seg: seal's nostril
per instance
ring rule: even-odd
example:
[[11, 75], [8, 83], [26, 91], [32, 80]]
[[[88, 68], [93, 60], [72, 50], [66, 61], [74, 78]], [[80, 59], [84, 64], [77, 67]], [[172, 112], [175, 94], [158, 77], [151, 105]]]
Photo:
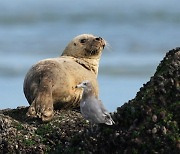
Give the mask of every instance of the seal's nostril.
[[98, 41], [102, 40], [102, 38], [100, 37], [96, 37], [98, 38], [94, 38]]

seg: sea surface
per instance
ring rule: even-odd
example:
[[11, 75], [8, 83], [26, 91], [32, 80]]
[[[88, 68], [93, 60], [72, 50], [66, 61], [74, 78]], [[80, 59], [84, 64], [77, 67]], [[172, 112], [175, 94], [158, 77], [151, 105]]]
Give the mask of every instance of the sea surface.
[[150, 1], [138, 0], [134, 1], [130, 0], [91, 0], [87, 1], [81, 0], [27, 0], [7, 0], [9, 1], [0, 0], [0, 90], [0, 109], [9, 108], [15, 108], [18, 106], [29, 106], [23, 94], [23, 81], [26, 73], [33, 64], [42, 59], [52, 57], [56, 57], [60, 55], [67, 44], [72, 38], [80, 34], [89, 33], [102, 37], [107, 41], [109, 45], [104, 51], [100, 62], [99, 75], [98, 77], [100, 89], [100, 98], [104, 103], [107, 109], [112, 112], [116, 110], [117, 107], [122, 105], [130, 99], [133, 99], [143, 84], [147, 82], [154, 73], [159, 63], [163, 58], [167, 51], [180, 45], [180, 0], [162, 0]]

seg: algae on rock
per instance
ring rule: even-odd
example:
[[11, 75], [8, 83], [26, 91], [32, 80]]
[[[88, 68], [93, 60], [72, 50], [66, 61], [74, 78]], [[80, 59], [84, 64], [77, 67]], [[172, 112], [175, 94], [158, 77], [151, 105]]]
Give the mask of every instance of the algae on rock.
[[4, 110], [0, 111], [0, 153], [127, 153], [134, 153], [132, 154], [141, 153], [180, 153], [180, 113], [179, 115], [180, 107], [180, 48], [176, 48], [168, 52], [157, 68], [157, 69], [153, 77], [151, 77], [150, 81], [143, 85], [143, 86], [137, 94], [135, 98], [126, 103], [122, 106], [117, 108], [117, 111], [112, 114], [113, 120], [115, 121], [115, 125], [111, 126], [107, 126], [103, 124], [99, 125], [99, 127], [93, 134], [90, 130], [89, 124], [82, 117], [79, 111], [64, 110], [56, 111], [54, 119], [48, 123], [43, 123], [36, 119], [28, 119], [25, 115], [27, 108], [21, 108], [10, 110]]

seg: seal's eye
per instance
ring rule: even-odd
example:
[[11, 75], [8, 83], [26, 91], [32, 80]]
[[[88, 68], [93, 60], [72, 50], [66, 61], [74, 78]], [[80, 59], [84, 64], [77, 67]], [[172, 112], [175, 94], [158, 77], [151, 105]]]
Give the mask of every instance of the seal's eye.
[[84, 43], [88, 40], [86, 39], [82, 39], [81, 38], [80, 43]]

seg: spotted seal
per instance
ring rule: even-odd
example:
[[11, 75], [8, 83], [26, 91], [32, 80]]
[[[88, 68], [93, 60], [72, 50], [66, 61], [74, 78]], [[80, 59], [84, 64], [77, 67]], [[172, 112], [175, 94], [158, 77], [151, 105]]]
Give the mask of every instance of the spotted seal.
[[78, 84], [85, 80], [89, 80], [92, 84], [94, 94], [98, 97], [98, 84], [97, 79], [99, 63], [101, 57], [102, 51], [106, 45], [106, 41], [102, 38], [89, 34], [83, 34], [74, 38], [66, 47], [60, 57], [41, 60], [37, 64], [33, 65], [27, 73], [24, 80], [24, 93], [27, 100], [30, 105], [28, 110], [27, 115], [31, 117], [38, 117], [42, 119], [42, 121], [50, 121], [53, 117], [53, 113], [54, 109], [59, 108], [72, 108], [79, 107], [80, 100], [82, 96], [82, 89], [75, 88], [77, 84]]

